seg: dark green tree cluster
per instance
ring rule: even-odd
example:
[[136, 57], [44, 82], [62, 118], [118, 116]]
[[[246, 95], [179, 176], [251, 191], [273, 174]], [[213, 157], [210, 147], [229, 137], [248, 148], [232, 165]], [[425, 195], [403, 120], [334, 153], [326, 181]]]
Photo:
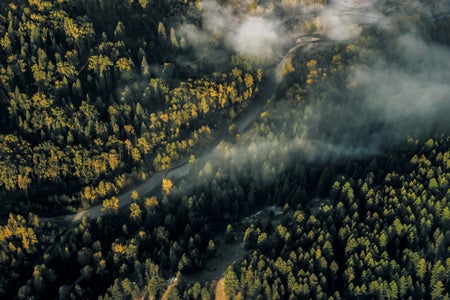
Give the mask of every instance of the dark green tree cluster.
[[450, 207], [448, 202], [450, 171], [448, 163], [450, 140], [446, 137], [437, 140], [429, 139], [412, 158], [406, 172], [392, 171], [387, 174], [380, 184], [376, 184], [372, 172], [361, 178], [339, 177], [332, 186], [329, 199], [323, 198], [318, 210], [299, 208], [289, 211], [278, 225], [269, 226], [251, 225], [245, 232], [243, 243], [246, 247], [255, 250], [240, 265], [229, 269], [225, 275], [226, 292], [232, 297], [240, 293], [246, 299], [300, 299], [304, 298], [325, 299], [358, 299], [362, 298], [391, 299], [442, 299], [449, 296], [449, 233]]

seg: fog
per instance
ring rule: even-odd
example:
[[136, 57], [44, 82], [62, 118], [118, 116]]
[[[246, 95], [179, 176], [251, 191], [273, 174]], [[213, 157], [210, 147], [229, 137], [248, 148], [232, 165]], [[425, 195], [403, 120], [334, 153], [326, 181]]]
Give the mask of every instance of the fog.
[[295, 1], [283, 1], [259, 6], [251, 11], [249, 7], [249, 1], [244, 1], [237, 4], [221, 4], [213, 0], [200, 1], [199, 7], [201, 12], [200, 24], [185, 23], [179, 26], [177, 32], [193, 50], [196, 57], [216, 62], [227, 63], [226, 58], [230, 52], [244, 55], [249, 57], [270, 59], [284, 55], [286, 48], [294, 43], [296, 36], [307, 33], [298, 28], [288, 28], [285, 23], [290, 20], [295, 19], [299, 22], [312, 22], [317, 28], [318, 32], [323, 34], [335, 41], [343, 41], [353, 39], [360, 35], [360, 24], [372, 24], [376, 23], [380, 26], [387, 26], [390, 22], [390, 18], [377, 11], [375, 7], [377, 1], [371, 0], [362, 1], [354, 0], [334, 0], [328, 5], [300, 5]]
[[404, 61], [397, 64], [381, 60], [376, 62], [372, 68], [365, 66], [359, 66], [354, 69], [349, 79], [361, 86], [365, 93], [364, 99], [370, 115], [380, 115], [383, 120], [391, 126], [399, 129], [415, 129], [420, 132], [426, 130], [434, 123], [444, 121], [443, 117], [448, 113], [450, 89], [449, 81], [450, 77], [450, 53], [448, 49], [434, 44], [428, 44], [418, 37], [410, 33], [399, 38], [396, 46], [403, 54], [399, 59]]
[[336, 0], [331, 2], [331, 4], [321, 9], [319, 15], [322, 30], [331, 40], [338, 41], [344, 41], [354, 39], [361, 33], [361, 29], [360, 25], [367, 24], [376, 24], [379, 26], [386, 26], [390, 23], [391, 19], [375, 9], [376, 1], [370, 0], [363, 1], [347, 0]]
[[[361, 49], [359, 63], [352, 66], [349, 74], [338, 84], [318, 84], [316, 92], [309, 93], [300, 103], [294, 104], [281, 101], [269, 109], [267, 121], [256, 118], [256, 123], [262, 125], [245, 133], [234, 143], [223, 143], [216, 147], [209, 157], [208, 172], [202, 170], [203, 160], [195, 168], [204, 177], [210, 173], [211, 164], [215, 165], [212, 169], [225, 173], [241, 174], [271, 180], [288, 166], [300, 159], [305, 161], [326, 163], [373, 156], [389, 148], [394, 148], [405, 143], [408, 137], [425, 138], [442, 130], [448, 130], [450, 110], [450, 48], [425, 40], [413, 27], [401, 34], [383, 49]], [[218, 8], [216, 3], [209, 0], [204, 18], [208, 34], [216, 30], [225, 32], [227, 45], [236, 52], [257, 56], [273, 55], [291, 43], [293, 34], [282, 28], [282, 20], [276, 20], [273, 15], [253, 16], [239, 14], [225, 7]], [[366, 24], [377, 25], [389, 30], [403, 14], [397, 10], [389, 16], [383, 14], [376, 5], [379, 1], [341, 1], [333, 1], [329, 7], [313, 9], [320, 17], [320, 29], [332, 42], [355, 41], [362, 32], [361, 25]], [[432, 12], [422, 7], [426, 16]], [[200, 38], [206, 30], [200, 30]]]
[[285, 30], [281, 24], [281, 20], [274, 18], [269, 14], [252, 14], [245, 10], [238, 9], [247, 5], [245, 1], [240, 4], [238, 8], [228, 5], [221, 5], [214, 0], [200, 2], [201, 12], [202, 10], [201, 25], [195, 24], [182, 24], [177, 31], [186, 41], [188, 45], [194, 49], [194, 54], [199, 57], [213, 61], [219, 60], [223, 63], [227, 63], [226, 58], [228, 53], [236, 53], [255, 58], [265, 58], [269, 59], [275, 55], [282, 55], [281, 49], [288, 40]]
[[270, 56], [274, 54], [274, 47], [284, 43], [283, 33], [277, 30], [277, 25], [273, 22], [268, 21], [261, 17], [249, 17], [244, 20], [237, 29], [229, 34], [227, 39], [236, 52], [252, 56]]
[[[390, 56], [384, 56], [382, 50], [362, 50], [363, 56], [360, 63], [352, 66], [350, 73], [343, 84], [318, 86], [326, 91], [317, 93], [322, 96], [318, 99], [307, 98], [292, 114], [291, 124], [283, 125], [280, 129], [285, 135], [300, 136], [306, 140], [321, 140], [324, 145], [332, 144], [347, 151], [331, 151], [322, 145], [317, 144], [314, 150], [318, 157], [325, 157], [328, 152], [330, 157], [341, 159], [357, 154], [366, 153], [375, 153], [386, 147], [394, 147], [406, 141], [407, 136], [426, 137], [441, 130], [447, 130], [449, 125], [448, 120], [450, 113], [450, 50], [446, 47], [426, 41], [413, 31], [401, 35], [389, 46]], [[274, 114], [281, 114], [284, 108], [280, 107]], [[307, 130], [298, 130], [303, 127]]]

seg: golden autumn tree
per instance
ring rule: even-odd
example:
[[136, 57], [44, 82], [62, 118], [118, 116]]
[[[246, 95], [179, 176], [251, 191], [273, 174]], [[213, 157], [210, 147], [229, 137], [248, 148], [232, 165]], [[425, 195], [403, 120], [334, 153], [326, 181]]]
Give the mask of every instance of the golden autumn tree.
[[163, 178], [162, 181], [162, 189], [163, 193], [167, 195], [168, 194], [170, 193], [173, 187], [173, 183], [170, 179], [166, 178]]
[[131, 199], [134, 199], [132, 200], [137, 201], [139, 198], [139, 194], [137, 190], [133, 190], [131, 194]]
[[102, 211], [106, 211], [109, 213], [117, 213], [119, 208], [119, 199], [115, 196], [114, 196], [109, 199], [105, 199], [103, 202], [103, 204]]
[[142, 213], [142, 211], [140, 207], [137, 203], [131, 203], [130, 208], [130, 217], [135, 220], [138, 220], [140, 217]]

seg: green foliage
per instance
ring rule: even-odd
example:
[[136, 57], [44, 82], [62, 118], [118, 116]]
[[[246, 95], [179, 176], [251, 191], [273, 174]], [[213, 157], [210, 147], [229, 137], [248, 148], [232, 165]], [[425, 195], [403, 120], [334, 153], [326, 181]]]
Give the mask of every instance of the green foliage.
[[234, 231], [231, 224], [228, 224], [226, 230], [225, 234], [224, 239], [226, 243], [230, 243], [234, 241], [235, 237], [234, 236]]
[[[450, 139], [446, 137], [431, 145], [429, 141], [413, 155], [426, 163], [425, 170], [419, 171], [420, 165], [410, 159], [412, 167], [400, 174], [395, 170], [388, 173], [380, 183], [376, 184], [370, 179], [343, 177], [333, 184], [330, 202], [321, 206], [318, 212], [307, 210], [290, 210], [282, 222], [284, 226], [272, 227], [272, 231], [260, 231], [259, 235], [254, 235], [256, 224], [252, 224], [245, 230], [244, 245], [252, 245], [254, 252], [242, 262], [236, 277], [241, 279], [240, 284], [232, 292], [243, 291], [243, 298], [255, 298], [258, 288], [276, 290], [282, 298], [314, 297], [320, 293], [325, 298], [338, 294], [346, 298], [377, 297], [395, 299], [414, 298], [418, 297], [440, 299], [447, 297], [448, 290], [444, 283], [449, 280], [443, 261], [450, 261], [447, 249], [450, 245], [441, 232], [449, 232], [443, 217], [449, 205], [446, 199], [447, 189], [436, 185], [431, 189], [424, 185], [440, 164], [440, 156], [435, 154], [450, 147]], [[275, 238], [290, 233], [289, 241]], [[441, 176], [449, 178], [450, 172], [439, 172]], [[285, 199], [292, 203], [300, 201]]]
[[[279, 106], [283, 109], [264, 112], [252, 132], [253, 136], [273, 138], [276, 143], [288, 145], [306, 133], [319, 134], [319, 129], [302, 125], [280, 135], [277, 128], [288, 127], [294, 117], [306, 120], [312, 117], [313, 101], [342, 101], [358, 93], [357, 83], [343, 83], [352, 62], [359, 63], [368, 56], [357, 48], [383, 39], [383, 31], [362, 38], [349, 45], [341, 44], [314, 57], [293, 57], [283, 68], [287, 86], [266, 87], [263, 74], [271, 75], [270, 68], [259, 69], [259, 60], [233, 55], [229, 64], [212, 74], [209, 64], [202, 61], [182, 61], [194, 52], [179, 35], [180, 22], [202, 23], [200, 1], [101, 0], [97, 1], [46, 1], [30, 0], [0, 3], [0, 199], [5, 217], [10, 211], [58, 214], [101, 203], [108, 214], [95, 220], [85, 220], [64, 229], [44, 222], [35, 215], [10, 214], [0, 228], [0, 299], [112, 299], [161, 298], [167, 287], [166, 279], [177, 273], [178, 282], [170, 287], [167, 298], [212, 299], [214, 284], [185, 282], [183, 277], [204, 267], [222, 245], [213, 243], [223, 232], [223, 224], [228, 224], [224, 237], [228, 248], [237, 245], [243, 235], [244, 248], [251, 251], [224, 272], [225, 292], [230, 298], [291, 299], [425, 298], [434, 299], [448, 298], [450, 259], [448, 252], [450, 216], [449, 196], [450, 139], [445, 135], [428, 139], [422, 147], [412, 137], [406, 152], [393, 152], [366, 159], [310, 164], [299, 154], [287, 147], [293, 163], [286, 167], [278, 151], [270, 151], [263, 157], [240, 158], [237, 167], [231, 164], [234, 138], [239, 138], [237, 125], [221, 124], [221, 119], [235, 116], [255, 98], [261, 89], [277, 89], [277, 101], [270, 101], [268, 109]], [[198, 166], [193, 151], [227, 133], [218, 127], [228, 128], [233, 141], [221, 143], [217, 149], [230, 158], [223, 164], [213, 161], [206, 162], [191, 194], [185, 195], [167, 179], [162, 181], [164, 194], [161, 200], [151, 195], [132, 194], [133, 202], [125, 213], [119, 212], [117, 195], [156, 170], [167, 170], [188, 159], [194, 170]], [[282, 215], [259, 219], [243, 229], [242, 217], [267, 204], [284, 206]], [[255, 13], [266, 7], [256, 0], [248, 8]], [[294, 8], [306, 1], [283, 1], [282, 5]], [[211, 47], [222, 47], [221, 41], [211, 40]], [[339, 128], [332, 127], [329, 135], [337, 137]], [[343, 88], [327, 90], [332, 82]], [[302, 24], [308, 31], [318, 24]], [[250, 168], [256, 161], [261, 169]]]
[[239, 281], [235, 273], [231, 267], [229, 267], [225, 273], [224, 278], [224, 283], [225, 287], [224, 289], [225, 293], [228, 297], [232, 298], [236, 295], [239, 290]]

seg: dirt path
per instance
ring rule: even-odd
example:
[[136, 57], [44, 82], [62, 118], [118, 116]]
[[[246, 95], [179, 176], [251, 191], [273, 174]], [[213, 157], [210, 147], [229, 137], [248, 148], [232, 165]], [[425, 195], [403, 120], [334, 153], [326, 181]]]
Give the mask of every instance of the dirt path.
[[215, 293], [215, 300], [226, 300], [230, 299], [226, 296], [224, 289], [225, 285], [224, 284], [224, 278], [221, 278], [218, 282], [216, 286]]
[[[176, 167], [168, 171], [162, 171], [155, 173], [149, 178], [146, 181], [135, 186], [118, 196], [119, 202], [119, 209], [130, 204], [132, 201], [131, 195], [133, 191], [137, 191], [139, 195], [143, 196], [149, 193], [155, 189], [160, 187], [163, 178], [169, 178], [173, 181], [184, 177], [188, 174], [192, 167], [189, 163], [184, 162]], [[45, 221], [54, 220], [61, 220], [68, 223], [80, 222], [82, 218], [85, 217], [89, 219], [94, 219], [107, 213], [102, 210], [102, 204], [99, 204], [86, 210], [60, 217], [48, 218], [41, 218]]]
[[170, 283], [163, 294], [161, 298], [161, 300], [167, 300], [170, 290], [175, 287], [178, 283], [178, 280], [173, 281], [171, 284]]
[[[132, 200], [131, 197], [132, 192], [135, 190], [141, 195], [147, 194], [159, 185], [164, 177], [164, 172], [159, 172], [151, 176], [147, 181], [136, 186], [124, 193], [118, 196], [119, 202], [119, 208], [130, 204]], [[93, 219], [103, 215], [107, 212], [102, 211], [102, 204], [99, 204], [88, 209], [74, 214], [68, 215], [64, 217], [64, 221], [69, 222], [78, 222], [84, 217], [89, 219]]]

